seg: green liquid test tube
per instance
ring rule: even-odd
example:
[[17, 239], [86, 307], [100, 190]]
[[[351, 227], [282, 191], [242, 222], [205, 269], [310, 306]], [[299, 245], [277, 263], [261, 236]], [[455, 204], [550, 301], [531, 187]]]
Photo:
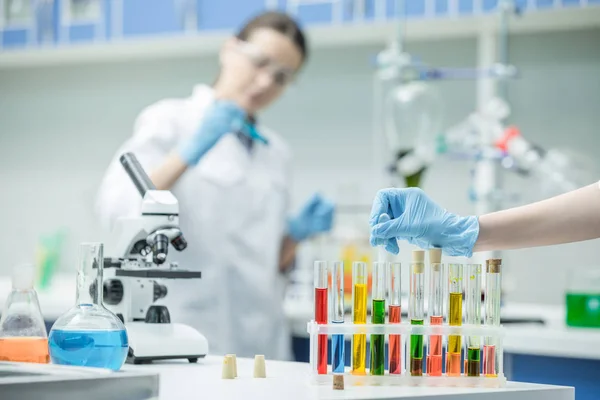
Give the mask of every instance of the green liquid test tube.
[[[386, 279], [385, 281], [386, 262], [376, 262], [373, 264], [372, 287], [372, 324], [385, 324], [385, 287]], [[370, 375], [384, 375], [385, 367], [385, 335], [381, 334], [371, 334], [370, 351], [371, 355], [370, 362]]]
[[[481, 272], [482, 268], [480, 264], [467, 264], [467, 271], [466, 294], [465, 304], [466, 302], [465, 313], [466, 323], [472, 325], [481, 325]], [[467, 336], [467, 353], [466, 366], [465, 370], [468, 376], [480, 376], [480, 355], [481, 341], [479, 336]]]
[[[425, 280], [424, 267], [424, 251], [420, 250], [416, 250], [412, 252], [412, 259], [410, 275], [409, 319], [412, 325], [424, 325], [424, 284]], [[423, 372], [423, 335], [412, 334], [410, 338], [410, 372], [411, 376], [422, 376]]]

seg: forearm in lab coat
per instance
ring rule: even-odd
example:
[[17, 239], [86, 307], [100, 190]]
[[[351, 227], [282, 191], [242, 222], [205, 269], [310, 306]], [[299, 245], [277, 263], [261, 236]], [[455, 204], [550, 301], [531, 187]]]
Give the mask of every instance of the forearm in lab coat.
[[500, 250], [543, 246], [575, 242], [600, 238], [600, 186], [596, 183], [568, 193], [528, 205], [484, 215], [479, 217], [480, 229], [479, 237], [474, 247], [474, 251]]
[[188, 165], [183, 161], [177, 153], [171, 152], [150, 174], [150, 178], [158, 190], [170, 190], [187, 169]]
[[283, 272], [287, 271], [290, 267], [295, 259], [298, 243], [289, 236], [285, 236], [282, 242], [280, 254], [280, 271]]

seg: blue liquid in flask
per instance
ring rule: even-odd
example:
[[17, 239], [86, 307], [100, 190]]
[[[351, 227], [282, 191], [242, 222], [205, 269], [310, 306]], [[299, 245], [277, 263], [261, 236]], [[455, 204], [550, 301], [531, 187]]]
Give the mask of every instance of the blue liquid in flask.
[[125, 330], [66, 330], [59, 329], [52, 330], [49, 336], [49, 347], [52, 363], [64, 365], [93, 367], [110, 369], [116, 371], [122, 367], [128, 352], [128, 338]]

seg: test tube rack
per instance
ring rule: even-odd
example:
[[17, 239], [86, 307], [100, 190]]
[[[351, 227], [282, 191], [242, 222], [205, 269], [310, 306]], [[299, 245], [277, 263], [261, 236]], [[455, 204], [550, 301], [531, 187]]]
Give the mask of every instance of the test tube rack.
[[[387, 369], [384, 375], [370, 375], [368, 371], [366, 375], [354, 375], [347, 365], [343, 374], [345, 383], [349, 386], [367, 386], [371, 385], [388, 386], [426, 386], [449, 387], [480, 387], [495, 388], [504, 387], [507, 381], [503, 373], [503, 345], [504, 327], [491, 325], [463, 325], [459, 326], [439, 325], [413, 325], [409, 323], [391, 324], [354, 324], [350, 323], [338, 324], [318, 324], [313, 320], [308, 323], [307, 328], [310, 338], [310, 362], [312, 383], [320, 385], [332, 385], [333, 376], [338, 374], [332, 373], [330, 364], [327, 374], [318, 374], [317, 369], [318, 335], [327, 335], [342, 334], [348, 339], [355, 334], [366, 334], [368, 339], [370, 334], [396, 335], [402, 335], [402, 369], [401, 374], [388, 374]], [[407, 345], [411, 335], [441, 335], [446, 339], [448, 335], [473, 336], [492, 338], [496, 344], [496, 355], [499, 359], [499, 365], [496, 376], [489, 376], [481, 375], [476, 377], [468, 376], [464, 372], [459, 376], [429, 376], [425, 373], [421, 376], [411, 376], [408, 368]]]

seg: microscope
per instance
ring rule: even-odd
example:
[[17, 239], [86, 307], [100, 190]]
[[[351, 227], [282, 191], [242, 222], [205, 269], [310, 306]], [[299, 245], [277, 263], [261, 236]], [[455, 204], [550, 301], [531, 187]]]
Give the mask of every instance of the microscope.
[[119, 218], [114, 226], [110, 251], [117, 257], [104, 259], [103, 298], [104, 305], [121, 319], [126, 326], [129, 342], [128, 363], [138, 364], [167, 359], [187, 359], [192, 363], [208, 354], [208, 343], [205, 337], [194, 329], [184, 324], [172, 323], [167, 306], [152, 304], [167, 295], [167, 287], [159, 280], [166, 279], [194, 279], [201, 278], [201, 272], [179, 269], [176, 263], [167, 261], [170, 247], [177, 251], [182, 251], [187, 247], [187, 243], [179, 227], [179, 209], [177, 200], [170, 191], [157, 190], [139, 163], [134, 154], [125, 152], [120, 158], [120, 162], [141, 195], [142, 199], [140, 216]]

